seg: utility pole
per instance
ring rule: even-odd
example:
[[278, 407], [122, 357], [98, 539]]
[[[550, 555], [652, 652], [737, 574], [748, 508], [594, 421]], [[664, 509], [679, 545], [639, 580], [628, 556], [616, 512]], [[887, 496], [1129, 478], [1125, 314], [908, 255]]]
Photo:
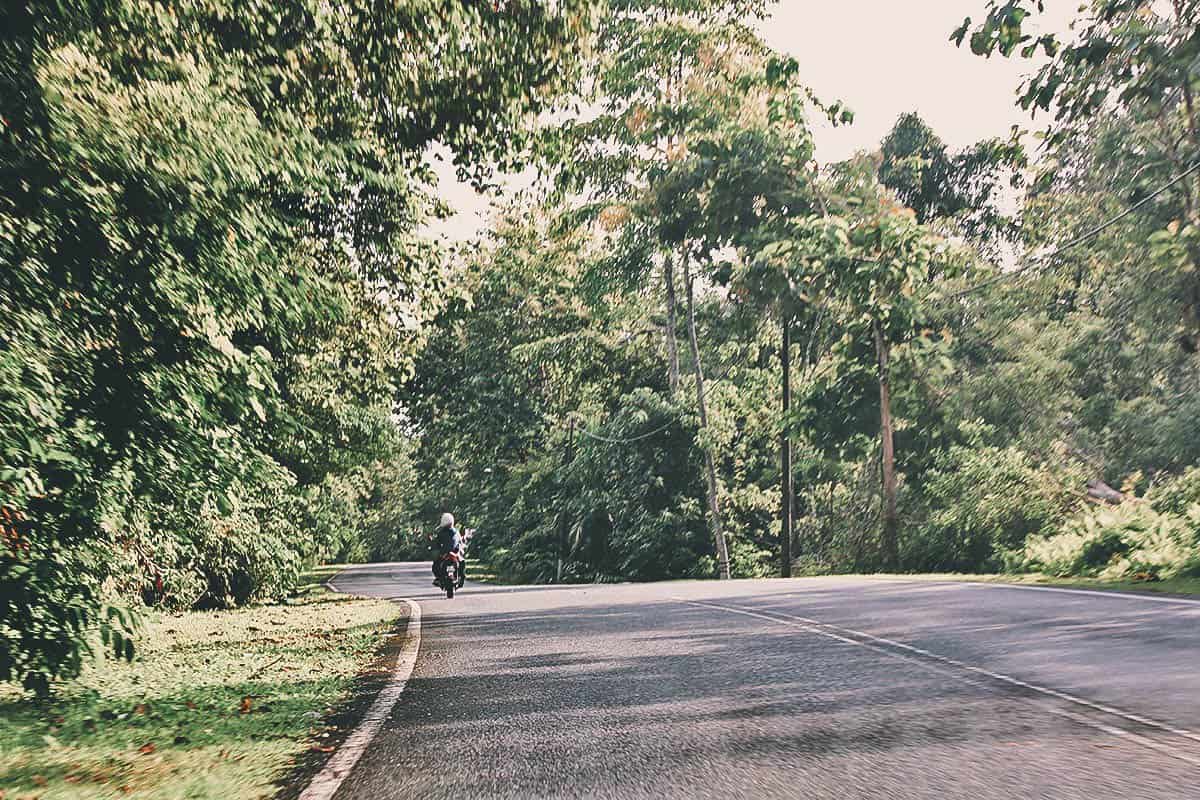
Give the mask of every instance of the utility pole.
[[[558, 553], [556, 569], [556, 583], [562, 584], [564, 561], [567, 555], [569, 520], [565, 487], [565, 476], [560, 474], [560, 501], [561, 505], [558, 532]], [[564, 455], [563, 470], [573, 461], [573, 448], [575, 421], [573, 417], [569, 420], [568, 438]]]
[[781, 315], [782, 338], [780, 351], [782, 383], [781, 474], [781, 577], [787, 578], [791, 577], [793, 521], [794, 505], [792, 475], [792, 453], [789, 421], [791, 405], [790, 351], [791, 347], [790, 322], [787, 315], [785, 311]]

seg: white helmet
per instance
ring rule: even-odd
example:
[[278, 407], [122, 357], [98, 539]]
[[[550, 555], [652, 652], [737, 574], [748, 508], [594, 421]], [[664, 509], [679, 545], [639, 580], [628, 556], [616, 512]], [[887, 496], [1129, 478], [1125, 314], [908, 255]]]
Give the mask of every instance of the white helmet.
[[447, 512], [442, 514], [441, 519], [441, 527], [453, 527], [455, 523], [454, 517], [451, 513]]

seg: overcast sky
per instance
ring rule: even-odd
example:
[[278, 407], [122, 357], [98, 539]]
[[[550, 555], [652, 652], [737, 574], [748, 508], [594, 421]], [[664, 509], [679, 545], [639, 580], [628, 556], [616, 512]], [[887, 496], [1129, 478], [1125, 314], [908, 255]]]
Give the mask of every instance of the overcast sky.
[[[779, 0], [770, 19], [758, 26], [769, 45], [798, 59], [801, 76], [824, 102], [842, 101], [856, 113], [854, 125], [833, 128], [827, 124], [815, 124], [816, 156], [822, 162], [841, 160], [856, 151], [875, 147], [901, 114], [916, 110], [951, 147], [962, 147], [987, 137], [1007, 135], [1013, 124], [1029, 124], [1028, 116], [1015, 106], [1015, 93], [1032, 63], [1021, 59], [981, 58], [953, 46], [948, 37], [967, 15], [979, 20], [986, 5], [983, 0]], [[434, 229], [453, 238], [467, 238], [485, 224], [489, 200], [443, 176], [442, 192], [459, 214]], [[1046, 0], [1047, 11], [1038, 24], [1041, 28], [1064, 32], [1081, 0]]]

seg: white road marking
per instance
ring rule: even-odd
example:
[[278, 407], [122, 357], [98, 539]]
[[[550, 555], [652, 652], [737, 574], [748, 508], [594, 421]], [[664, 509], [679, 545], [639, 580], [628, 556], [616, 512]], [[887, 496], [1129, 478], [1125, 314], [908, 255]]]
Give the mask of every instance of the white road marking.
[[1118, 598], [1170, 604], [1200, 606], [1200, 600], [1175, 597], [1164, 597], [1124, 592], [1080, 589], [1057, 587], [1023, 585], [1019, 584], [991, 583], [976, 581], [955, 581], [954, 584], [996, 589], [1010, 589], [1030, 591], [1051, 592], [1074, 594], [1112, 598]]
[[300, 796], [298, 800], [330, 800], [374, 737], [378, 732], [403, 693], [415, 665], [420, 643], [421, 623], [421, 608], [415, 600], [403, 599], [409, 608], [409, 616], [401, 649], [391, 681], [380, 693], [362, 720]]
[[1055, 708], [1046, 703], [1041, 703], [1037, 705], [1048, 713], [1063, 717], [1079, 724], [1094, 728], [1110, 735], [1127, 739], [1137, 744], [1200, 768], [1200, 759], [1181, 753], [1167, 745], [1144, 736], [1105, 724], [1096, 720], [1089, 719], [1059, 708]]
[[[1072, 704], [1114, 716], [1147, 727], [1200, 743], [1200, 733], [1185, 729], [1056, 690], [1030, 683], [1023, 680], [962, 662], [915, 646], [860, 631], [773, 610], [755, 611], [743, 608], [678, 598], [673, 598], [686, 604], [754, 617], [800, 628], [825, 637], [867, 648], [895, 657], [918, 663], [925, 659], [1025, 689]], [[1147, 738], [1068, 713], [1047, 708], [1060, 715], [1109, 733], [1117, 731], [1124, 737], [1200, 767], [1200, 761]], [[918, 655], [919, 659], [896, 652], [897, 649]]]

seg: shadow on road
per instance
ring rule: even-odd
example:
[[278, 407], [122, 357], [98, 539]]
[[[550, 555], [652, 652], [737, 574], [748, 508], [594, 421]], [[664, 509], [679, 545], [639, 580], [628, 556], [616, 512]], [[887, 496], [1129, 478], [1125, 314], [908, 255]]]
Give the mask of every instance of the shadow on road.
[[[453, 792], [466, 796], [544, 796], [550, 775], [568, 776], [577, 797], [621, 793], [614, 776], [624, 776], [625, 788], [687, 776], [692, 784], [727, 779], [732, 772], [761, 770], [754, 785], [769, 786], [780, 765], [824, 765], [809, 777], [822, 785], [821, 770], [846, 770], [884, 755], [903, 764], [1009, 756], [1012, 747], [1036, 747], [1042, 758], [1079, 752], [1096, 732], [1081, 726], [1045, 723], [1014, 691], [968, 684], [916, 664], [795, 629], [679, 603], [661, 603], [647, 608], [634, 603], [588, 604], [457, 614], [449, 602], [427, 611], [421, 657], [402, 703], [389, 722], [363, 773], [382, 767], [423, 775], [413, 789], [440, 796], [444, 778], [427, 773], [430, 761], [472, 763], [470, 773], [454, 776]], [[516, 587], [528, 593], [580, 587]], [[756, 599], [748, 596], [721, 601], [734, 605]]]

